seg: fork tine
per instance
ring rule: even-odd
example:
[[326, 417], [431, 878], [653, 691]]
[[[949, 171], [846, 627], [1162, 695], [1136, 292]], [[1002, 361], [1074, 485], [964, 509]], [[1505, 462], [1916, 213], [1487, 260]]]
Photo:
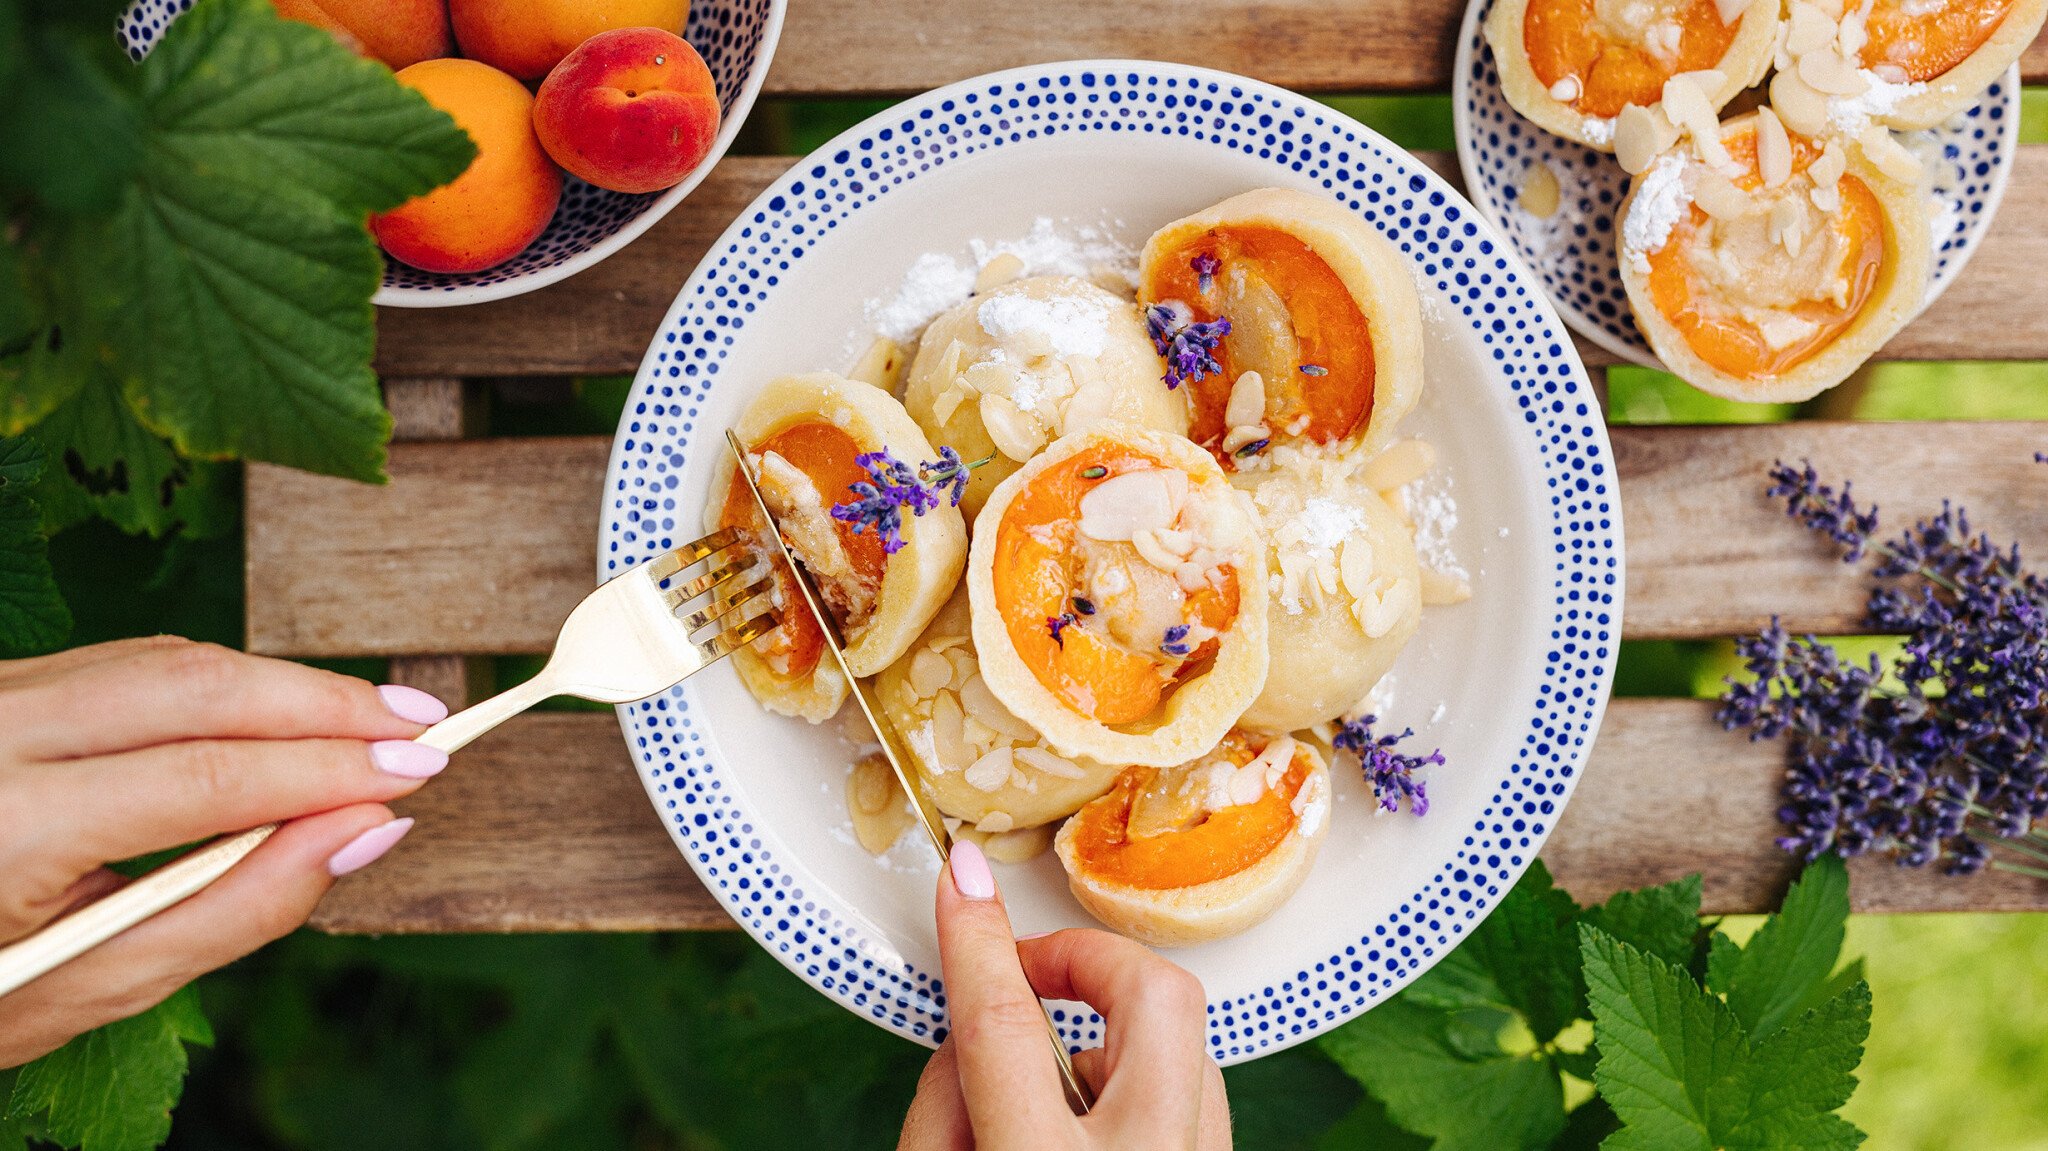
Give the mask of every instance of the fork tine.
[[697, 646], [708, 660], [718, 659], [760, 638], [780, 626], [782, 622], [780, 612], [771, 606], [748, 617]]
[[739, 533], [734, 528], [723, 528], [699, 539], [688, 542], [649, 562], [648, 571], [655, 580], [665, 579], [686, 567], [730, 546], [739, 540]]
[[752, 552], [745, 552], [722, 563], [705, 573], [683, 583], [672, 586], [663, 593], [665, 601], [671, 608], [679, 608], [685, 603], [753, 569], [758, 561]]
[[706, 607], [680, 617], [681, 622], [687, 632], [694, 634], [734, 609], [759, 596], [769, 593], [773, 586], [773, 578], [770, 576], [745, 587], [727, 591], [721, 590]]

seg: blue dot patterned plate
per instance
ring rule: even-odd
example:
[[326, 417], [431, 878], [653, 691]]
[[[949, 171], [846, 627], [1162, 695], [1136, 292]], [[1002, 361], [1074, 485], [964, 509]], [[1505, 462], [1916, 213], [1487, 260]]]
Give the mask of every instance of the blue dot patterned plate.
[[[504, 264], [475, 273], [432, 273], [386, 259], [382, 286], [372, 299], [378, 306], [439, 307], [471, 304], [520, 295], [559, 281], [594, 265], [645, 232], [694, 189], [724, 155], [747, 116], [765, 79], [783, 21], [787, 0], [693, 0], [684, 37], [703, 55], [715, 83], [722, 110], [721, 126], [707, 159], [677, 186], [648, 194], [624, 194], [598, 188], [566, 175], [561, 200], [547, 228], [528, 248]], [[117, 38], [132, 60], [142, 60], [174, 19], [190, 8], [193, 0], [135, 0], [118, 21]]]
[[[1156, 227], [1243, 190], [1280, 184], [1333, 196], [1401, 249], [1424, 299], [1428, 388], [1408, 427], [1441, 452], [1434, 531], [1445, 538], [1477, 590], [1468, 604], [1431, 610], [1387, 684], [1386, 722], [1449, 758], [1431, 777], [1428, 815], [1378, 814], [1362, 778], [1336, 771], [1332, 829], [1302, 889], [1268, 921], [1237, 937], [1172, 953], [1206, 983], [1211, 1052], [1228, 1064], [1297, 1043], [1366, 1009], [1440, 959], [1486, 914], [1535, 856], [1576, 784], [1606, 701], [1620, 625], [1624, 560], [1613, 462], [1602, 419], [1567, 334], [1519, 258], [1453, 189], [1419, 162], [1356, 122], [1295, 94], [1235, 75], [1164, 63], [1098, 60], [1004, 71], [929, 92], [879, 114], [798, 163], [740, 215], [683, 287], [643, 361], [616, 437], [602, 504], [598, 572], [604, 579], [699, 533], [722, 434], [765, 380], [787, 372], [849, 368], [922, 255], [966, 259], [974, 244], [1060, 231], [1108, 233], [1135, 250]], [[853, 1012], [930, 1045], [947, 1030], [930, 915], [936, 866], [913, 836], [879, 862], [853, 841], [842, 796], [860, 733], [835, 723], [816, 728], [763, 712], [728, 668], [715, 668], [662, 697], [619, 709], [625, 736], [656, 810], [708, 888], [765, 949]], [[998, 872], [1020, 932], [1089, 924], [1051, 854]], [[1102, 1022], [1085, 1008], [1056, 1004], [1057, 1020], [1075, 1047], [1099, 1044]]]
[[[1538, 284], [1570, 326], [1586, 338], [1627, 361], [1651, 367], [1662, 367], [1635, 325], [1617, 263], [1615, 212], [1627, 192], [1629, 178], [1611, 156], [1550, 134], [1521, 117], [1507, 102], [1492, 51], [1482, 35], [1491, 0], [1471, 0], [1462, 25], [1454, 68], [1453, 106], [1458, 157], [1469, 197], [1535, 273]], [[1988, 230], [2004, 192], [2018, 145], [2020, 80], [2016, 64], [1970, 108], [1936, 129], [1907, 137], [1907, 143], [1932, 166], [1934, 262], [1925, 307], [1952, 283]], [[1546, 164], [1559, 179], [1560, 206], [1543, 219], [1518, 206], [1531, 164]]]

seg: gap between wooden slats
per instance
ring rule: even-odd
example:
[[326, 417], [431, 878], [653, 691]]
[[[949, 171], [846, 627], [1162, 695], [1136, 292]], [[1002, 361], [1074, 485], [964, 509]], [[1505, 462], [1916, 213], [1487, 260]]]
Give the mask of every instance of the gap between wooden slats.
[[[512, 654], [548, 651], [560, 622], [594, 583], [596, 535], [608, 441], [598, 436], [399, 444], [392, 447], [389, 486], [373, 487], [261, 465], [249, 467], [247, 512], [248, 644], [254, 652], [297, 657]], [[1830, 479], [1853, 479], [1858, 495], [1879, 505], [1890, 529], [1956, 498], [1997, 539], [2017, 538], [2032, 555], [2048, 554], [2048, 473], [2031, 455], [2048, 445], [2048, 423], [1801, 423], [1763, 426], [1618, 428], [1612, 432], [1623, 500], [1628, 575], [1624, 633], [1631, 638], [1713, 637], [1753, 631], [1777, 613], [1795, 630], [1837, 634], [1862, 631], [1865, 583], [1762, 494], [1771, 461], [1811, 459]], [[679, 507], [678, 539], [690, 536], [698, 510]]]
[[[633, 372], [679, 289], [699, 258], [755, 195], [795, 162], [789, 157], [729, 157], [687, 200], [641, 238], [604, 262], [560, 284], [512, 299], [458, 308], [380, 310], [377, 367], [386, 376], [503, 376]], [[2048, 265], [2048, 144], [2021, 147], [2008, 193], [1987, 240], [1949, 292], [1880, 353], [1883, 359], [2048, 359], [2048, 326], [2038, 322], [2039, 275]], [[1457, 183], [1455, 158], [1442, 152], [1421, 154], [1422, 159]], [[1613, 356], [1583, 341], [1579, 348], [1589, 365], [1612, 363]], [[1360, 4], [1360, 13], [1376, 13], [1379, 4]]]
[[[420, 823], [385, 863], [346, 879], [323, 902], [313, 922], [329, 932], [377, 933], [703, 929], [733, 927], [721, 904], [693, 875], [643, 791], [612, 716], [555, 712], [519, 718], [460, 754], [445, 774], [397, 807]], [[1713, 729], [1707, 702], [1618, 699], [1610, 708], [1585, 776], [1541, 855], [1562, 885], [1582, 901], [1600, 901], [1612, 892], [1704, 872], [1707, 913], [1759, 912], [1776, 906], [1797, 864], [1772, 846], [1783, 751]], [[1963, 880], [1867, 860], [1856, 864], [1852, 895], [1860, 911], [2048, 910], [2048, 884], [1992, 872]]]
[[[870, 95], [914, 92], [1000, 68], [1050, 61], [1126, 57], [1179, 61], [1232, 71], [1303, 91], [1448, 90], [1458, 30], [1466, 6], [1463, 0], [1133, 0], [1116, 4], [1083, 0], [794, 0], [766, 87], [774, 94]], [[2038, 40], [2021, 63], [2032, 83], [2048, 78], [2048, 41]]]

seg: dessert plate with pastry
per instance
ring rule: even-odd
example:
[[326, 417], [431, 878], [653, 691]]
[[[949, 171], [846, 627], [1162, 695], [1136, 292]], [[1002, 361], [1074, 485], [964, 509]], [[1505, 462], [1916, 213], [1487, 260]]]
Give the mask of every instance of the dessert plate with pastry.
[[[1582, 335], [1626, 361], [1670, 370], [1711, 394], [1744, 401], [1803, 400], [1842, 380], [1952, 282], [1989, 229], [2017, 155], [2020, 89], [2016, 60], [2042, 27], [2048, 0], [1577, 0], [1471, 0], [1460, 36], [1453, 93], [1457, 146], [1469, 196], [1530, 266], [1562, 316]], [[1695, 324], [1649, 303], [1643, 284], [1658, 253], [1667, 253], [1665, 304], [1685, 264], [1685, 298], [1702, 304]], [[1758, 108], [1767, 108], [1768, 172], [1724, 154], [1718, 136], [1750, 140]], [[1828, 186], [1797, 178], [1804, 205], [1794, 206], [1776, 160], [1810, 147]], [[1850, 215], [1878, 226], [1867, 238], [1855, 218], [1816, 228], [1819, 216], [1834, 216], [1836, 168], [1844, 171]], [[1753, 225], [1770, 234], [1755, 246], [1733, 235]], [[1897, 291], [1872, 289], [1880, 264], [1883, 280], [1908, 279]], [[1693, 153], [1705, 162], [1678, 167], [1677, 153]], [[1865, 191], [1884, 209], [1859, 213]], [[1883, 258], [1863, 259], [1866, 237]], [[1639, 195], [1646, 179], [1662, 194]]]
[[[809, 578], [777, 572], [781, 602], [812, 586], [830, 631], [799, 614], [718, 671], [619, 713], [637, 768], [666, 827], [707, 886], [766, 950], [848, 1009], [929, 1045], [947, 1028], [929, 908], [936, 869], [922, 812], [990, 855], [1019, 931], [1101, 926], [1167, 949], [1208, 988], [1211, 1053], [1228, 1064], [1301, 1041], [1372, 1006], [1454, 948], [1534, 858], [1576, 785], [1605, 705], [1623, 609], [1621, 526], [1606, 431], [1568, 336], [1526, 268], [1467, 202], [1424, 166], [1355, 122], [1294, 94], [1235, 75], [1151, 62], [1097, 60], [999, 72], [906, 100], [803, 159], [741, 215], [687, 282], [644, 359], [615, 442], [602, 513], [600, 577], [710, 527], [779, 537]], [[1102, 1021], [1082, 1005], [1052, 1005], [1063, 1043], [1100, 1043]], [[916, 796], [900, 788], [871, 713]]]

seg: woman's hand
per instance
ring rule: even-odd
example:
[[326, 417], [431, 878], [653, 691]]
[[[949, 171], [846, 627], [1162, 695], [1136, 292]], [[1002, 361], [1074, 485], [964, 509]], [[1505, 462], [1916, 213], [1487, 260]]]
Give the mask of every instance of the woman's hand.
[[[904, 1126], [899, 1151], [1122, 1149], [1228, 1151], [1232, 1143], [1221, 1071], [1205, 1052], [1205, 993], [1195, 977], [1136, 943], [1100, 930], [1070, 930], [1015, 940], [986, 859], [972, 843], [956, 843], [936, 896], [939, 940], [952, 1032], [925, 1069]], [[1097, 1093], [1092, 1113], [1076, 1118], [1065, 1100], [1039, 1000], [1039, 996], [1086, 1002], [1106, 1018], [1106, 1046], [1074, 1056], [1075, 1068]]]
[[408, 741], [447, 712], [433, 697], [169, 636], [82, 648], [43, 658], [0, 663], [0, 943], [10, 942], [124, 882], [104, 864], [279, 820], [290, 821], [210, 888], [0, 999], [0, 1069], [52, 1051], [76, 1034], [149, 1008], [191, 980], [301, 926], [337, 876], [376, 860], [410, 828], [383, 804], [413, 791], [447, 764], [444, 753]]

